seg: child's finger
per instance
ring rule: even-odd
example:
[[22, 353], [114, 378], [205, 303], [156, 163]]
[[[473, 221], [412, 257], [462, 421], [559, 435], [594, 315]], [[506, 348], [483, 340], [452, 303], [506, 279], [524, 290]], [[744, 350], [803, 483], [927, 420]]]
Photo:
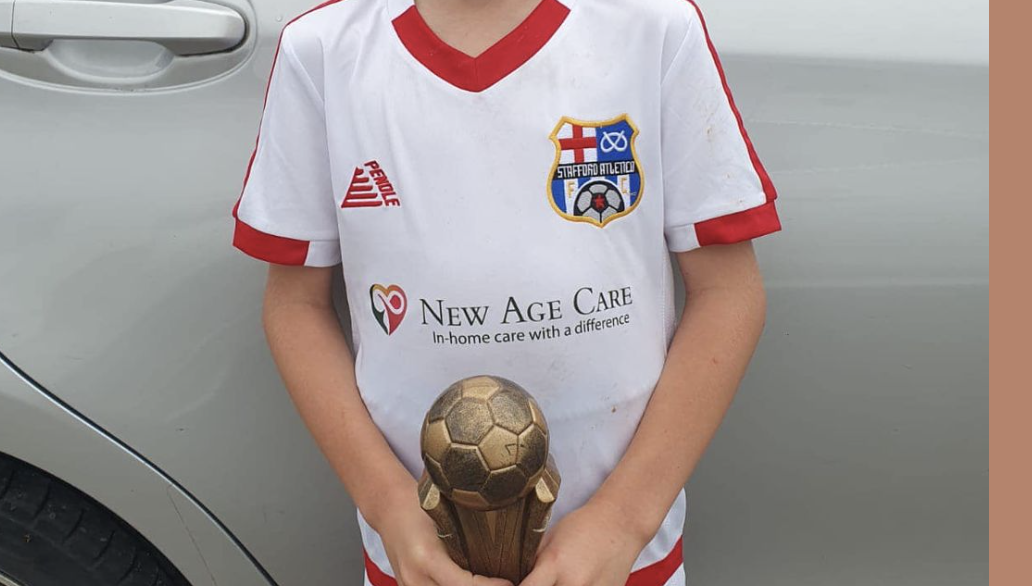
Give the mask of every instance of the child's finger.
[[514, 586], [510, 581], [499, 578], [491, 578], [478, 575], [473, 576], [472, 586]]
[[476, 575], [462, 569], [446, 556], [442, 556], [435, 559], [429, 568], [430, 576], [437, 585], [444, 586], [515, 586], [507, 580]]
[[536, 551], [539, 553], [545, 549], [548, 544], [552, 539], [554, 535], [554, 531], [547, 531], [539, 543], [538, 547]]
[[550, 565], [537, 565], [531, 572], [518, 586], [555, 586], [557, 579], [555, 571]]

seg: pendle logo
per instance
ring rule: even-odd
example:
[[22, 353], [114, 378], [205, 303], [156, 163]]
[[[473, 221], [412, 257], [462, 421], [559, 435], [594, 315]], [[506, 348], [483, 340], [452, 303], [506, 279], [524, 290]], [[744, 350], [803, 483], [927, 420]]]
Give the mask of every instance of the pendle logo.
[[370, 296], [372, 313], [377, 322], [387, 335], [391, 335], [400, 325], [407, 311], [407, 297], [403, 289], [397, 285], [387, 285], [373, 284], [370, 289]]
[[363, 167], [356, 167], [340, 208], [378, 207], [383, 206], [400, 206], [401, 202], [395, 190], [386, 173], [375, 159], [365, 163]]

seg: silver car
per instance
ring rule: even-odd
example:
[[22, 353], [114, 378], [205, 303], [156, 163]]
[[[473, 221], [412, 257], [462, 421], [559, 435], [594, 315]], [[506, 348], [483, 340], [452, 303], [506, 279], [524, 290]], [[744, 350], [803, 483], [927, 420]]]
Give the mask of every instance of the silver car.
[[[260, 321], [265, 266], [231, 249], [232, 215], [261, 114], [263, 95], [280, 27], [316, 0], [0, 0], [0, 584], [6, 586], [361, 585], [363, 554], [350, 501], [295, 411], [268, 353]], [[769, 286], [766, 334], [732, 410], [690, 484], [685, 546], [688, 578], [697, 584], [930, 584], [987, 584], [988, 500], [989, 0], [838, 0], [703, 0], [702, 4], [751, 135], [780, 192], [783, 232], [757, 244]]]

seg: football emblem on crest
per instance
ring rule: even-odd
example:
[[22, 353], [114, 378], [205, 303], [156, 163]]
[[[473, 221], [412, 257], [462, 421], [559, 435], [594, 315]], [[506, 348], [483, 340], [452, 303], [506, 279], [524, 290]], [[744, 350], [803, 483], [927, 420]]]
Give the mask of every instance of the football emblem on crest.
[[563, 116], [549, 136], [557, 151], [550, 174], [548, 196], [552, 207], [566, 220], [586, 222], [602, 227], [610, 222], [633, 211], [641, 199], [644, 181], [634, 146], [638, 131], [626, 114], [609, 120], [597, 122], [576, 120]]
[[393, 333], [401, 323], [407, 310], [407, 298], [403, 289], [397, 285], [386, 286], [375, 284], [370, 287], [370, 296], [372, 312], [378, 324], [388, 336]]

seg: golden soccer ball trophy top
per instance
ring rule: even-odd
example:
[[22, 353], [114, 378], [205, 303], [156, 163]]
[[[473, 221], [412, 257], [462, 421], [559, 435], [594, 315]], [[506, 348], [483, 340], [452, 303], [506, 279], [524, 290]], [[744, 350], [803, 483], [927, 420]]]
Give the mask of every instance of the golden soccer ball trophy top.
[[508, 579], [516, 583], [529, 573], [559, 488], [560, 477], [548, 450], [549, 442], [548, 427], [540, 408], [530, 394], [514, 382], [500, 377], [476, 376], [453, 383], [437, 398], [424, 419], [421, 435], [422, 458], [426, 468], [419, 484], [420, 505], [433, 519], [452, 559], [461, 566], [477, 574]]

